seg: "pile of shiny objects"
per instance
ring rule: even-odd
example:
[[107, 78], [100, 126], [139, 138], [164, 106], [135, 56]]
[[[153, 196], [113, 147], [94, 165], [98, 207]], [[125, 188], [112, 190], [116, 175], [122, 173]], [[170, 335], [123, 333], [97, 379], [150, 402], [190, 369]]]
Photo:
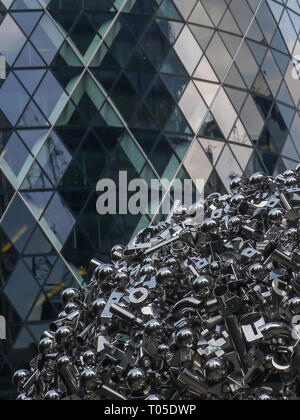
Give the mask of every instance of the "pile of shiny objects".
[[115, 246], [111, 251], [111, 264], [105, 264], [95, 259], [91, 262], [94, 269], [93, 277], [85, 290], [67, 289], [61, 294], [65, 310], [41, 337], [38, 356], [31, 362], [31, 371], [21, 370], [14, 374], [13, 381], [20, 394], [18, 399], [56, 400], [60, 399], [113, 400], [296, 400], [300, 397], [300, 251], [299, 243], [300, 165], [294, 170], [289, 170], [273, 179], [259, 172], [248, 178], [234, 178], [231, 183], [231, 194], [225, 195], [214, 193], [205, 200], [188, 208], [176, 203], [165, 221], [144, 229], [126, 246]]

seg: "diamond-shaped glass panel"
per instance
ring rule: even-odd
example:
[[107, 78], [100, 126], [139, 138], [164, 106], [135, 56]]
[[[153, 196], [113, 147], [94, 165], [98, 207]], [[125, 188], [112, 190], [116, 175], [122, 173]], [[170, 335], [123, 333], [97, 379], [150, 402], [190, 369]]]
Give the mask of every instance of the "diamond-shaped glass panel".
[[5, 57], [9, 65], [12, 65], [23, 46], [26, 40], [26, 38], [23, 33], [19, 27], [11, 17], [10, 15], [6, 15], [6, 16], [0, 25], [0, 50], [1, 54]]

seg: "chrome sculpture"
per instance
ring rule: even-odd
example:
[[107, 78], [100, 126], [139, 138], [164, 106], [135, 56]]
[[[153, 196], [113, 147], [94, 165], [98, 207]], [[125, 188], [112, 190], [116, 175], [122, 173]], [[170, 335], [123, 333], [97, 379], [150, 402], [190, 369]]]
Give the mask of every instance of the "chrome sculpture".
[[[39, 354], [31, 363], [31, 371], [21, 370], [14, 374], [13, 381], [19, 392], [19, 400], [101, 399], [128, 400], [223, 400], [252, 400], [299, 399], [300, 395], [300, 203], [300, 166], [274, 178], [258, 173], [249, 178], [239, 177], [231, 181], [231, 194], [225, 195], [214, 193], [203, 202], [189, 208], [176, 204], [166, 221], [144, 229], [126, 246], [116, 245], [111, 251], [111, 264], [105, 264], [94, 258], [91, 263], [94, 268], [93, 276], [86, 290], [67, 289], [62, 294], [62, 301], [65, 309], [43, 334], [39, 346]], [[204, 221], [198, 217], [202, 209]]]

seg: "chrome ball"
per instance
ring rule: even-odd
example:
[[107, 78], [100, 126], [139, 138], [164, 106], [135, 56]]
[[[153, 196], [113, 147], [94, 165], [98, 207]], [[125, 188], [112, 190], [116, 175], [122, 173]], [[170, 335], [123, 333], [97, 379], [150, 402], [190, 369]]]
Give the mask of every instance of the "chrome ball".
[[194, 344], [194, 335], [192, 330], [188, 328], [181, 328], [176, 334], [176, 342], [179, 347], [188, 348], [192, 348]]
[[211, 275], [213, 276], [217, 276], [221, 271], [221, 264], [217, 261], [213, 261], [209, 266], [209, 270]]
[[295, 174], [295, 170], [291, 169], [287, 169], [287, 170], [283, 172], [283, 176], [286, 178], [293, 177]]
[[93, 369], [89, 368], [83, 371], [80, 376], [80, 383], [83, 388], [87, 391], [94, 391], [97, 389], [98, 385], [98, 379], [96, 373]]
[[113, 276], [115, 270], [113, 266], [110, 264], [102, 264], [96, 268], [95, 274], [99, 281], [107, 280]]
[[78, 310], [78, 306], [77, 304], [73, 302], [68, 302], [70, 303], [67, 303], [65, 307], [65, 311], [67, 315], [71, 314], [73, 312]]
[[169, 350], [169, 346], [163, 343], [159, 345], [157, 349], [157, 355], [162, 358], [164, 358]]
[[156, 394], [152, 394], [148, 395], [145, 399], [145, 400], [152, 401], [160, 401], [161, 399], [161, 397]]
[[224, 363], [224, 362], [219, 359], [212, 358], [207, 361], [204, 366], [204, 374], [206, 381], [210, 384], [217, 384], [221, 382], [225, 379], [227, 373], [227, 369], [225, 364]]
[[140, 275], [143, 276], [145, 275], [150, 277], [156, 274], [156, 270], [152, 264], [147, 264], [143, 266], [142, 267], [140, 271]]
[[260, 401], [271, 401], [273, 400], [272, 396], [268, 393], [263, 391], [264, 392], [260, 392], [257, 396], [257, 400]]
[[118, 272], [115, 276], [115, 280], [117, 284], [119, 284], [127, 282], [129, 278], [127, 273], [123, 272]]
[[239, 194], [235, 194], [230, 200], [230, 203], [232, 207], [236, 208], [240, 207], [242, 203], [243, 203], [246, 198], [244, 194], [238, 193]]
[[72, 301], [74, 301], [80, 297], [80, 291], [74, 288], [69, 288], [65, 290], [64, 290], [61, 295], [61, 300], [64, 306], [65, 305]]
[[258, 173], [260, 172], [253, 174], [249, 179], [250, 186], [255, 187], [260, 186], [266, 182], [267, 178], [267, 176], [263, 173]]
[[271, 222], [276, 223], [281, 223], [284, 216], [284, 211], [282, 209], [276, 208], [272, 208], [268, 213], [268, 217]]
[[291, 187], [296, 186], [298, 182], [296, 177], [295, 176], [291, 176], [287, 178], [286, 177], [285, 183], [284, 183], [287, 188]]
[[135, 392], [139, 391], [143, 391], [146, 389], [147, 385], [146, 379], [144, 371], [139, 368], [134, 368], [129, 371], [127, 375], [127, 382], [130, 389]]
[[52, 401], [60, 400], [61, 399], [59, 393], [55, 390], [51, 390], [47, 391], [47, 392], [44, 397], [45, 400]]
[[257, 281], [263, 279], [266, 274], [266, 269], [261, 263], [258, 263], [251, 265], [249, 269], [249, 276], [252, 280]]
[[18, 401], [28, 401], [33, 399], [29, 397], [25, 394], [27, 393], [22, 393], [18, 395], [16, 399]]
[[179, 268], [180, 264], [177, 258], [175, 257], [170, 257], [166, 262], [165, 264], [166, 266], [167, 267], [174, 270], [174, 269], [177, 270]]
[[201, 227], [202, 232], [208, 234], [216, 234], [218, 230], [218, 224], [216, 220], [211, 218], [210, 218], [203, 220]]
[[167, 267], [163, 268], [161, 268], [157, 273], [156, 278], [158, 283], [166, 286], [172, 282], [173, 280], [173, 272]]
[[242, 221], [241, 217], [238, 216], [234, 216], [230, 218], [228, 222], [228, 227], [229, 231], [233, 232], [237, 232], [240, 228], [242, 224]]
[[102, 298], [99, 298], [92, 303], [91, 307], [93, 315], [97, 317], [98, 316], [100, 316], [104, 309], [106, 305], [106, 300]]
[[47, 337], [41, 340], [39, 344], [39, 352], [41, 355], [45, 355], [51, 352], [52, 349], [54, 344], [52, 339]]
[[83, 353], [82, 357], [83, 363], [85, 367], [90, 368], [94, 367], [96, 364], [97, 359], [95, 351], [91, 350], [87, 350], [87, 351]]
[[242, 186], [243, 184], [243, 178], [241, 177], [236, 177], [232, 179], [230, 183], [230, 190], [232, 191]]
[[72, 363], [72, 362], [71, 358], [65, 355], [61, 356], [57, 361], [57, 365], [58, 369], [62, 369], [67, 367], [71, 365]]
[[153, 337], [158, 337], [161, 335], [162, 329], [162, 322], [156, 319], [152, 319], [146, 323], [145, 328], [145, 332], [148, 336]]
[[193, 282], [193, 289], [195, 293], [198, 297], [204, 298], [209, 296], [211, 292], [212, 279], [208, 276], [203, 276], [196, 278]]
[[21, 392], [24, 385], [30, 377], [31, 375], [29, 371], [25, 369], [20, 369], [22, 370], [17, 370], [13, 375], [12, 380], [12, 384], [17, 388], [19, 392]]
[[66, 318], [67, 314], [65, 311], [61, 311], [58, 315], [58, 319], [62, 319]]
[[72, 333], [72, 329], [70, 327], [66, 326], [61, 326], [63, 327], [58, 328], [55, 334], [55, 339], [58, 345], [63, 345], [70, 337]]
[[209, 206], [211, 204], [216, 204], [218, 203], [221, 196], [221, 194], [217, 192], [211, 194], [206, 198], [206, 202]]
[[117, 261], [121, 260], [123, 258], [123, 254], [124, 246], [120, 245], [115, 245], [111, 250], [111, 257], [112, 261], [116, 262]]

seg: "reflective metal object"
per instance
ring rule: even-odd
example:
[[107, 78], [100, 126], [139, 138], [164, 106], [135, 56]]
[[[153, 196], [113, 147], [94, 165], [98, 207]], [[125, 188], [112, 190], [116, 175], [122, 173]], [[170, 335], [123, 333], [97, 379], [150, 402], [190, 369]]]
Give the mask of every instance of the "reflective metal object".
[[[20, 393], [18, 400], [138, 399], [153, 400], [230, 399], [251, 400], [300, 399], [300, 232], [299, 228], [300, 192], [299, 188], [300, 166], [294, 171], [289, 170], [274, 179], [260, 173], [247, 178], [237, 178], [231, 181], [231, 195], [212, 194], [203, 202], [187, 208], [176, 202], [166, 221], [142, 230], [126, 247], [118, 245], [111, 250], [111, 264], [105, 264], [95, 259], [90, 263], [94, 270], [92, 279], [85, 292], [74, 289], [66, 289], [62, 295], [64, 310], [42, 335], [39, 345], [39, 356], [31, 362], [31, 371], [22, 370], [15, 373], [12, 381]], [[203, 221], [196, 213], [201, 210]]]

